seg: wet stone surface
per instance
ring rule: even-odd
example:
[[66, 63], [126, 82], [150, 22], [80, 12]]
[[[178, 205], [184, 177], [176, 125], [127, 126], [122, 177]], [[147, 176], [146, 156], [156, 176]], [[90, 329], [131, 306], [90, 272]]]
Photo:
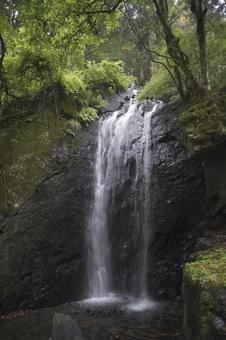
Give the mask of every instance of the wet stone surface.
[[[182, 339], [181, 331], [182, 323], [182, 307], [178, 304], [163, 304], [151, 310], [139, 312], [129, 310], [124, 307], [116, 305], [112, 305], [108, 307], [85, 306], [73, 303], [46, 309], [40, 309], [26, 314], [22, 316], [15, 316], [10, 319], [6, 319], [0, 320], [0, 340], [52, 340], [52, 321], [55, 313], [62, 313], [69, 316], [74, 320], [81, 330], [82, 334], [84, 340], [136, 340], [157, 339], [176, 340]], [[65, 337], [61, 340], [73, 340]]]

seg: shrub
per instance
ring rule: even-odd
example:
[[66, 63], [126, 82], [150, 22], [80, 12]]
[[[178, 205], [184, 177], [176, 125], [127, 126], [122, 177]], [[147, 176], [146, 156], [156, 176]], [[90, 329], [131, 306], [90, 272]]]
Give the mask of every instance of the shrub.
[[123, 70], [123, 63], [120, 61], [113, 62], [113, 61], [104, 60], [99, 63], [90, 63], [92, 62], [87, 63], [87, 67], [85, 71], [85, 78], [90, 87], [95, 90], [99, 89], [109, 91], [128, 88], [129, 85], [135, 77], [127, 76]]
[[72, 72], [67, 71], [62, 73], [60, 81], [64, 88], [66, 93], [69, 94], [77, 95], [81, 95], [81, 93], [85, 93], [87, 85], [84, 82], [83, 76], [82, 72], [77, 71], [73, 72]]
[[56, 80], [56, 72], [53, 67], [50, 60], [44, 55], [40, 54], [35, 54], [34, 52], [27, 50], [22, 53], [15, 56], [6, 56], [4, 63], [5, 71], [10, 92], [16, 97], [32, 97], [36, 95], [43, 89], [47, 87]]
[[156, 98], [164, 100], [169, 100], [172, 96], [176, 94], [176, 90], [173, 82], [170, 76], [166, 70], [162, 68], [158, 68], [157, 72], [153, 75], [149, 82], [147, 82], [145, 86], [141, 89], [138, 94], [138, 98], [139, 100], [143, 100], [147, 98]]
[[77, 114], [78, 120], [79, 122], [87, 124], [93, 121], [97, 118], [97, 110], [91, 107], [89, 107], [82, 109], [78, 114], [78, 116]]

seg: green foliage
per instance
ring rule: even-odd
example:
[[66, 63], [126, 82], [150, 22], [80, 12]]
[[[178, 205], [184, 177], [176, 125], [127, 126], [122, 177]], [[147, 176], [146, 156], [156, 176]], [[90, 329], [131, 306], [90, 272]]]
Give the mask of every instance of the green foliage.
[[[4, 59], [4, 72], [9, 91], [7, 96], [1, 96], [7, 105], [17, 98], [26, 98], [30, 100], [35, 97], [42, 91], [50, 87], [54, 84], [61, 84], [64, 94], [59, 103], [59, 110], [68, 115], [75, 117], [81, 122], [87, 123], [95, 118], [96, 111], [106, 105], [101, 95], [116, 89], [126, 88], [131, 80], [124, 74], [122, 62], [117, 61], [104, 60], [99, 63], [91, 62], [86, 59], [86, 51], [89, 47], [96, 48], [101, 44], [101, 38], [98, 31], [108, 34], [117, 27], [121, 13], [115, 10], [110, 16], [98, 13], [88, 16], [84, 13], [88, 10], [95, 12], [103, 8], [97, 1], [87, 7], [87, 3], [79, 1], [47, 1], [31, 0], [28, 5], [26, 0], [16, 2], [9, 6], [6, 0], [0, 6], [0, 29], [7, 47], [7, 53]], [[111, 8], [112, 4], [106, 4], [105, 9]]]
[[193, 153], [196, 153], [214, 145], [222, 139], [226, 137], [226, 95], [223, 93], [213, 93], [208, 95], [208, 96], [192, 106], [186, 111], [182, 113], [180, 118], [180, 122], [182, 126], [182, 134], [184, 142], [189, 151]]
[[225, 60], [226, 52], [226, 38], [225, 40], [226, 32], [226, 20], [220, 20], [215, 15], [210, 18], [208, 26], [207, 44], [207, 48], [209, 64], [209, 71], [212, 88], [217, 89], [226, 86], [226, 64]]
[[[62, 84], [67, 95], [72, 95], [79, 107], [101, 107], [101, 92], [117, 90], [128, 86], [132, 79], [124, 74], [123, 68], [130, 74], [135, 74], [142, 85], [151, 75], [151, 79], [140, 93], [138, 98], [154, 97], [168, 99], [175, 94], [175, 85], [165, 69], [154, 62], [163, 63], [172, 70], [175, 65], [168, 54], [166, 44], [162, 34], [162, 29], [154, 5], [148, 1], [133, 0], [123, 7], [123, 11], [116, 10], [107, 15], [102, 12], [112, 8], [114, 2], [93, 1], [87, 8], [87, 1], [68, 1], [52, 0], [46, 1], [33, 0], [29, 1], [29, 7], [27, 0], [13, 2], [10, 6], [7, 0], [0, 5], [0, 30], [4, 37], [7, 48], [7, 54], [4, 61], [5, 74], [10, 94], [14, 97], [32, 97], [50, 85], [57, 82]], [[187, 2], [180, 1], [176, 3], [168, 0], [169, 10], [169, 17], [175, 37], [179, 39], [182, 49], [189, 57], [192, 70], [198, 80], [200, 76], [199, 51], [196, 34], [196, 25]], [[213, 88], [218, 88], [225, 84], [226, 74], [225, 60], [226, 45], [225, 40], [226, 24], [222, 15], [209, 10], [207, 20], [207, 47], [211, 84]], [[126, 20], [122, 12], [128, 17], [130, 21]], [[186, 81], [182, 74], [182, 82]], [[98, 96], [98, 100], [91, 99]], [[123, 60], [124, 64], [118, 59]]]
[[139, 100], [143, 100], [146, 98], [157, 98], [165, 100], [169, 100], [176, 92], [176, 90], [172, 80], [166, 70], [162, 68], [158, 68], [157, 72], [152, 76], [150, 81], [146, 83], [146, 84], [141, 90], [138, 94], [138, 98]]
[[101, 88], [107, 92], [112, 90], [125, 89], [127, 88], [134, 78], [135, 77], [128, 76], [124, 73], [123, 68], [123, 63], [120, 61], [115, 61], [115, 62], [107, 60], [103, 60], [99, 63], [94, 63], [88, 62], [86, 71], [84, 75], [85, 79], [89, 85], [92, 89], [96, 89]]
[[64, 88], [67, 94], [80, 95], [85, 93], [87, 85], [85, 84], [84, 79], [82, 72], [77, 71], [73, 72], [67, 71], [62, 73], [60, 81]]
[[88, 107], [83, 109], [79, 112], [78, 116], [78, 120], [85, 124], [89, 123], [97, 118], [97, 110], [91, 107]]
[[66, 127], [66, 129], [67, 127], [66, 132], [73, 134], [80, 130], [81, 128], [81, 124], [75, 119], [71, 119], [67, 121]]
[[118, 61], [114, 62], [112, 61], [104, 60], [99, 63], [91, 62], [87, 63], [85, 68], [81, 70], [77, 71], [63, 71], [61, 77], [60, 81], [64, 88], [67, 94], [79, 95], [80, 97], [90, 91], [94, 93], [100, 92], [107, 93], [117, 89], [126, 89], [134, 78], [126, 75], [123, 70], [123, 66], [122, 62]]
[[126, 89], [134, 78], [126, 75], [123, 70], [123, 66], [121, 62], [115, 62], [104, 60], [99, 63], [92, 63], [88, 62], [85, 68], [79, 71], [70, 71], [62, 72], [60, 82], [63, 87], [66, 94], [59, 104], [62, 111], [76, 118], [80, 123], [84, 123], [86, 124], [97, 118], [97, 110], [102, 108], [107, 104], [103, 99], [102, 95], [117, 89]]
[[[200, 87], [204, 86], [201, 71], [200, 54], [200, 50], [197, 37], [197, 30], [195, 17], [192, 13], [190, 9], [189, 1], [184, 1], [180, 0], [176, 2], [168, 1], [169, 15], [169, 21], [173, 32], [181, 47], [181, 49], [186, 55], [185, 59], [189, 61], [188, 69], [190, 70]], [[225, 40], [226, 30], [226, 26], [225, 15], [213, 10], [210, 1], [207, 5], [208, 8], [206, 20], [206, 44], [208, 71], [211, 89], [216, 90], [226, 85], [226, 67], [225, 62], [226, 44]], [[146, 44], [146, 49], [150, 51], [150, 57], [157, 62], [164, 63], [176, 77], [177, 72], [174, 72], [174, 67], [177, 62], [169, 57], [169, 47], [166, 47], [166, 42], [161, 33], [161, 29], [159, 23], [155, 23], [155, 27], [150, 34], [150, 38]], [[151, 93], [151, 96], [156, 95], [155, 84], [148, 83], [141, 98], [143, 98]], [[180, 72], [181, 80], [177, 83], [186, 85], [187, 78], [181, 68]], [[160, 96], [165, 93], [168, 98], [168, 88], [164, 89], [164, 85], [159, 87], [157, 81], [156, 88], [160, 90]], [[149, 16], [152, 17], [154, 9], [151, 5], [146, 5], [144, 10], [149, 11]], [[136, 27], [141, 37], [143, 33], [143, 25], [137, 25]], [[139, 14], [143, 8], [140, 0], [135, 0], [134, 2], [141, 5]], [[155, 71], [151, 70], [151, 78], [155, 81]], [[203, 93], [197, 90], [195, 98], [199, 96]], [[205, 1], [201, 1], [204, 7]], [[136, 24], [137, 19], [132, 21]], [[158, 38], [155, 41], [153, 36]], [[190, 87], [186, 88], [189, 92]], [[164, 78], [162, 83], [165, 83]]]
[[9, 88], [11, 93], [15, 97], [34, 96], [44, 88], [55, 81], [57, 78], [51, 61], [46, 58], [46, 56], [41, 54], [42, 53], [37, 54], [31, 51], [27, 50], [23, 54], [19, 54], [14, 56], [6, 56], [4, 66]]

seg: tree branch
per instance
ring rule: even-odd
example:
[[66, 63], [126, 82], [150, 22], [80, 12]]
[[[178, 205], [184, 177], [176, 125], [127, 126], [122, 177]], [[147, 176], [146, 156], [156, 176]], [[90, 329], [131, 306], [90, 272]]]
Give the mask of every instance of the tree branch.
[[105, 14], [112, 14], [120, 5], [121, 4], [127, 2], [127, 0], [118, 0], [112, 7], [104, 9], [105, 3], [101, 4], [103, 5], [98, 9], [86, 11], [72, 11], [72, 13], [76, 13], [75, 14], [80, 16], [81, 15], [88, 15]]

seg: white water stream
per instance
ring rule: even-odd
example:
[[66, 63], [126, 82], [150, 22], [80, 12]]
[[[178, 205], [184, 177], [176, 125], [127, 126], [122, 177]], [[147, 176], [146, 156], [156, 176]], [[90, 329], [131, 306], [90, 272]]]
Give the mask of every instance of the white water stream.
[[[109, 216], [110, 188], [114, 187], [114, 182], [119, 182], [122, 175], [126, 170], [127, 151], [129, 122], [134, 115], [141, 115], [136, 101], [131, 101], [127, 110], [123, 111], [115, 111], [109, 116], [101, 118], [99, 123], [98, 140], [95, 165], [95, 187], [94, 200], [88, 226], [88, 264], [89, 286], [89, 299], [96, 301], [106, 301], [107, 298], [112, 299], [113, 284], [112, 283], [112, 268], [111, 245], [108, 216]], [[148, 249], [150, 238], [151, 228], [150, 223], [150, 186], [152, 165], [151, 148], [151, 126], [152, 115], [161, 107], [162, 103], [152, 101], [150, 111], [144, 113], [142, 139], [140, 157], [136, 158], [136, 171], [142, 170], [142, 183], [139, 187], [138, 193], [134, 200], [134, 208], [136, 212], [136, 226], [141, 232], [139, 259], [139, 269], [136, 275], [135, 283], [137, 287], [136, 296], [138, 299], [134, 307], [132, 304], [130, 308], [143, 308], [147, 307], [149, 301], [148, 297], [147, 280], [148, 256]], [[138, 174], [135, 175], [134, 186], [138, 186]]]

